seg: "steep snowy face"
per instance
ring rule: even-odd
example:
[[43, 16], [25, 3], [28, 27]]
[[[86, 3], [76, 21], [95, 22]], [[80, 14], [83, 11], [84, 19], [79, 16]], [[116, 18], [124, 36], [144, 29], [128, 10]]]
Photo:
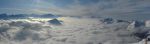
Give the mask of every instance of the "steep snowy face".
[[8, 21], [0, 22], [0, 44], [128, 44], [135, 43], [141, 40], [133, 34], [136, 32], [139, 32], [137, 31], [131, 31], [127, 30], [129, 23], [125, 22], [115, 23], [108, 24], [104, 23], [98, 19], [96, 18], [79, 18], [65, 17], [61, 17], [57, 19], [63, 21], [63, 25], [59, 26], [55, 25], [48, 25], [50, 24], [45, 25], [44, 23], [35, 23], [20, 21], [15, 22], [13, 21]]

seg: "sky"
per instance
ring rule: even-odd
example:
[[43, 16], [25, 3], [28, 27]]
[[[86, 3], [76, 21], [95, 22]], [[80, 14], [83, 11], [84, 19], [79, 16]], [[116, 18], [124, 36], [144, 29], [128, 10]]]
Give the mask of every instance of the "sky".
[[17, 14], [47, 14], [49, 13], [58, 15], [73, 16], [97, 16], [102, 17], [100, 16], [107, 17], [112, 17], [116, 18], [117, 17], [119, 19], [127, 19], [136, 20], [134, 19], [145, 20], [150, 19], [149, 17], [150, 15], [150, 6], [149, 4], [150, 0], [0, 0], [0, 13]]
[[[11, 13], [9, 14], [13, 13], [11, 14], [25, 13], [52, 13], [50, 12], [49, 11], [54, 8], [58, 8], [62, 9], [67, 8], [68, 5], [72, 5], [70, 4], [77, 3], [73, 0], [0, 0], [0, 12], [3, 13]], [[82, 4], [91, 3], [91, 1], [95, 2], [97, 0], [88, 0], [86, 1], [82, 0], [79, 2], [82, 2]]]

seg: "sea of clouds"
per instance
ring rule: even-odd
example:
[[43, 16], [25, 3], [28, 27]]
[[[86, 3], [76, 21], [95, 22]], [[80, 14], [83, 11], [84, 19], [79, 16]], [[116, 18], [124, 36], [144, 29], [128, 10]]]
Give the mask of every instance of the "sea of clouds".
[[128, 44], [137, 43], [143, 39], [141, 38], [140, 38], [133, 34], [140, 32], [146, 32], [139, 29], [145, 29], [147, 32], [146, 28], [137, 28], [137, 31], [134, 27], [134, 29], [128, 28], [130, 24], [129, 22], [117, 22], [119, 23], [114, 22], [110, 24], [109, 24], [102, 22], [102, 19], [92, 18], [80, 18], [64, 17], [62, 20], [62, 25], [55, 25], [39, 23], [34, 23], [22, 21], [12, 21], [6, 20], [8, 21], [1, 20], [0, 23], [0, 44]]

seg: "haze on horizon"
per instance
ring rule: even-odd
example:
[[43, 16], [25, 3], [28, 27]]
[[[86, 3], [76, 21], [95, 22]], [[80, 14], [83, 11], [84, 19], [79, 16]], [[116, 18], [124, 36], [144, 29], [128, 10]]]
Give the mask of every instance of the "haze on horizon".
[[146, 43], [146, 42], [150, 43], [147, 39], [150, 39], [150, 8], [149, 10], [150, 6], [149, 4], [150, 0], [0, 0], [0, 44], [139, 44]]
[[0, 13], [15, 14], [48, 14], [48, 13], [56, 15], [74, 16], [93, 16], [106, 17], [110, 17], [118, 19], [136, 20], [149, 20], [150, 18], [149, 16], [150, 12], [150, 6], [149, 4], [150, 0], [0, 0]]

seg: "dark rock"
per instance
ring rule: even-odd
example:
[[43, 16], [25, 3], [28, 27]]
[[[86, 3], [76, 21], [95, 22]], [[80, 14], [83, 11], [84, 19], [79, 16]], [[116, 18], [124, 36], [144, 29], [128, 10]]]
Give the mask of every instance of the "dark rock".
[[56, 19], [51, 20], [47, 21], [51, 24], [56, 25], [62, 25], [60, 21]]

